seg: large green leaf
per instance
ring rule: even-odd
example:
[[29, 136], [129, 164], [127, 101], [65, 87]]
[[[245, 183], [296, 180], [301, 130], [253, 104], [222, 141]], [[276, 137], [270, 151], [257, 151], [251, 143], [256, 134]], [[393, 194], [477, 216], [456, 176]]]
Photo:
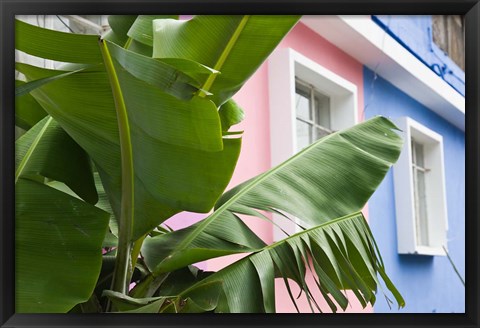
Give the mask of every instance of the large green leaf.
[[135, 21], [137, 19], [138, 15], [109, 15], [108, 19], [109, 25], [114, 32], [126, 40], [128, 37], [127, 33]]
[[100, 270], [102, 258], [101, 247], [107, 227], [109, 214], [91, 205], [41, 183], [21, 178], [16, 183], [15, 255], [16, 259], [16, 298], [15, 307], [17, 313], [67, 312], [77, 304], [88, 300], [93, 292]]
[[155, 19], [165, 19], [163, 18], [177, 19], [178, 15], [110, 15], [108, 19], [110, 27], [112, 28], [104, 37], [104, 39], [111, 41], [120, 46], [128, 49], [134, 52], [151, 57], [153, 50], [152, 46], [153, 40], [153, 25], [152, 21]]
[[[21, 83], [17, 83], [15, 92], [15, 96], [18, 97], [27, 94], [33, 90], [45, 84], [72, 74], [90, 69], [91, 70], [97, 70], [101, 65], [77, 64], [73, 64], [67, 63], [69, 64], [62, 64], [62, 66], [71, 66], [75, 67], [74, 65], [80, 66], [78, 70], [73, 70], [65, 72], [59, 71], [57, 75], [53, 75], [45, 78], [40, 79], [26, 83], [25, 82]], [[19, 69], [17, 68], [23, 66], [19, 62], [15, 67], [21, 72], [21, 68]]]
[[98, 47], [98, 36], [67, 33], [47, 29], [28, 24], [19, 20], [15, 20], [15, 48], [19, 50], [38, 57], [64, 62], [83, 63], [101, 63], [102, 59], [100, 51]]
[[[203, 220], [187, 228], [153, 237], [147, 237], [144, 242], [142, 249], [142, 253], [149, 268], [156, 271], [156, 274], [167, 272], [207, 259], [237, 253], [251, 252], [260, 249], [265, 246], [264, 242], [259, 238], [235, 215], [231, 213], [226, 213], [222, 218], [210, 224], [203, 229], [201, 227]], [[200, 228], [203, 231], [195, 238], [191, 242], [187, 247], [181, 250], [176, 248], [186, 239], [196, 233]], [[173, 260], [169, 261], [170, 256], [173, 256]]]
[[58, 124], [52, 117], [47, 116], [38, 123], [17, 140], [15, 144], [15, 160], [16, 166], [15, 181], [22, 177], [32, 177], [42, 181], [44, 177], [62, 182], [71, 188], [76, 194], [89, 203], [94, 204], [98, 201], [98, 197], [94, 181], [89, 157], [85, 152]]
[[[26, 94], [15, 98], [15, 124], [25, 130], [28, 130], [36, 124], [43, 118], [47, 115], [47, 114], [34, 98], [30, 94]], [[16, 80], [16, 87], [21, 86], [25, 84], [25, 82]]]
[[117, 65], [117, 69], [127, 70], [131, 75], [176, 97], [181, 99], [188, 100], [192, 98], [195, 91], [200, 87], [201, 81], [211, 74], [216, 72], [209, 68], [195, 62], [184, 59], [168, 59], [156, 60], [124, 49], [114, 44], [109, 42], [108, 48], [110, 53], [119, 65]]
[[[109, 202], [108, 197], [105, 192], [98, 173], [94, 173], [94, 178], [98, 196], [98, 202], [94, 205], [98, 208], [110, 214], [109, 225], [110, 230], [105, 236], [103, 244], [102, 242], [102, 247], [117, 247], [118, 243], [118, 225], [116, 220], [114, 216]], [[80, 199], [80, 197], [68, 187], [65, 183], [53, 180], [48, 182], [45, 184], [71, 196], [76, 197]]]
[[[18, 312], [66, 312], [77, 304], [88, 300], [95, 285], [100, 268], [102, 240], [104, 240], [109, 214], [91, 205], [80, 200], [80, 196], [93, 205], [98, 199], [89, 158], [83, 150], [65, 132], [52, 117], [48, 116], [40, 121], [16, 141], [16, 173], [15, 177], [16, 195], [16, 294], [16, 308]], [[72, 196], [51, 187], [52, 184], [64, 186]], [[57, 180], [43, 185], [45, 178]]]
[[[389, 291], [394, 296], [399, 307], [403, 307], [405, 303], [402, 297], [386, 275], [384, 266], [368, 226], [361, 213], [355, 213], [329, 222], [296, 234], [267, 247], [260, 251], [240, 260], [213, 274], [189, 288], [194, 288], [215, 281], [222, 281], [226, 298], [219, 299], [224, 303], [218, 305], [224, 312], [241, 313], [264, 312], [274, 313], [275, 309], [273, 300], [275, 299], [274, 276], [282, 277], [286, 282], [292, 300], [295, 304], [295, 298], [291, 293], [287, 277], [297, 283], [305, 294], [310, 304], [318, 305], [312, 295], [312, 287], [305, 284], [307, 268], [316, 273], [314, 289], [318, 288], [332, 311], [338, 311], [334, 301], [345, 310], [349, 302], [341, 290], [351, 289], [364, 307], [369, 303], [375, 304], [377, 289], [383, 287], [376, 274], [379, 274]], [[318, 307], [319, 311], [327, 310]]]
[[[127, 70], [120, 64], [120, 60], [121, 54], [129, 52], [113, 44], [108, 45], [104, 43], [112, 57], [114, 69], [120, 89], [120, 95], [114, 94], [115, 101], [119, 101], [118, 97], [122, 97], [127, 111], [130, 128], [132, 133], [144, 134], [160, 141], [174, 145], [213, 152], [222, 150], [221, 125], [216, 106], [211, 101], [197, 97], [192, 97], [193, 88], [186, 90], [179, 86], [175, 88], [176, 83], [181, 81], [180, 71], [170, 66], [170, 70], [167, 74], [161, 71], [156, 72], [149, 78], [147, 71], [153, 72], [152, 66], [157, 67], [164, 63], [143, 56], [131, 53], [135, 57], [144, 59], [143, 63], [129, 58], [123, 62], [135, 66], [133, 70]], [[183, 100], [165, 93], [160, 87], [167, 89], [167, 86], [189, 95], [190, 101]], [[137, 78], [132, 75], [134, 69], [138, 72]], [[139, 70], [143, 65], [146, 70]], [[163, 77], [164, 81], [159, 78]]]
[[259, 246], [258, 237], [246, 227], [237, 222], [236, 214], [244, 214], [266, 218], [257, 210], [263, 210], [295, 217], [302, 222], [303, 226], [316, 226], [362, 209], [391, 166], [397, 159], [400, 153], [402, 140], [394, 131], [396, 128], [387, 118], [377, 117], [345, 130], [337, 132], [316, 142], [285, 162], [254, 178], [241, 184], [223, 195], [218, 202], [215, 211], [205, 219], [190, 227], [171, 233], [159, 235], [145, 240], [142, 251], [148, 266], [156, 274], [173, 270], [195, 262], [230, 253], [249, 252]]
[[232, 99], [230, 99], [221, 106], [219, 110], [219, 113], [222, 125], [222, 131], [229, 131], [230, 127], [243, 121], [245, 115], [243, 109]]
[[109, 24], [111, 28], [108, 32], [103, 35], [103, 40], [108, 40], [120, 46], [124, 47], [129, 39], [127, 33], [129, 29], [137, 17], [137, 15], [109, 15], [108, 20]]
[[221, 72], [221, 75], [211, 75], [202, 88], [212, 93], [211, 99], [219, 106], [235, 94], [273, 50], [290, 29], [296, 24], [301, 16], [274, 16], [248, 15], [244, 16], [209, 15], [205, 16], [196, 16], [186, 21], [179, 21], [171, 19], [154, 20], [153, 45], [153, 58], [185, 58], [198, 62]]
[[148, 46], [151, 47], [153, 46], [153, 20], [158, 19], [178, 19], [178, 15], [169, 15], [171, 16], [163, 15], [139, 15], [131, 26], [127, 34], [130, 38]]

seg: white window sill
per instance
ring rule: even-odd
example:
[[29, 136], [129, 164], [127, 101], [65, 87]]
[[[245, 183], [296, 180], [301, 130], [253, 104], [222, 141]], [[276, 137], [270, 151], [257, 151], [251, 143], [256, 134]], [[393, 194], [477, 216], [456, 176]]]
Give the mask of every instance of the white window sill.
[[417, 246], [414, 252], [410, 254], [415, 255], [434, 256], [446, 256], [446, 254], [442, 247], [419, 246], [418, 246]]

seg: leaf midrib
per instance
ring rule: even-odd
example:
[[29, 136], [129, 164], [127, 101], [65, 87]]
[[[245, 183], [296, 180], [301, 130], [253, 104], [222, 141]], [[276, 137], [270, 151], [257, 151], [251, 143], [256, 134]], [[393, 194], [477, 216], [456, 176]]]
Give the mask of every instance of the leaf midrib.
[[117, 252], [117, 260], [115, 266], [112, 289], [125, 294], [127, 290], [127, 282], [129, 274], [130, 255], [131, 247], [131, 239], [133, 227], [134, 213], [134, 177], [133, 154], [129, 122], [127, 110], [120, 84], [114, 65], [113, 60], [108, 49], [107, 43], [103, 39], [99, 39], [100, 47], [108, 76], [110, 80], [112, 88], [112, 94], [115, 104], [119, 133], [121, 156], [121, 171], [122, 183], [121, 212], [119, 220], [119, 238]]
[[324, 223], [303, 231], [301, 231], [282, 240], [276, 243], [267, 246], [261, 249], [261, 251], [267, 250], [270, 249], [277, 247], [282, 244], [300, 236], [306, 234], [308, 234], [315, 230], [320, 229], [320, 230], [331, 225], [350, 220], [356, 218], [362, 217], [363, 219], [363, 214], [360, 210], [356, 212], [352, 213], [342, 217], [328, 221]]
[[[222, 68], [231, 51], [236, 43], [247, 23], [250, 18], [250, 15], [246, 15], [242, 17], [242, 18], [234, 32], [230, 38], [220, 56], [214, 66], [213, 69], [220, 72]], [[202, 87], [199, 92], [199, 97], [205, 97], [213, 84], [218, 74], [210, 74]]]

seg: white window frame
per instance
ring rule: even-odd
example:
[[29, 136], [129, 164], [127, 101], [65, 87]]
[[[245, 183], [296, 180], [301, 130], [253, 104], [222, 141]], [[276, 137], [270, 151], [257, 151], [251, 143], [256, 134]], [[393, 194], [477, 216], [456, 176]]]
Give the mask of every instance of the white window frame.
[[[277, 49], [269, 58], [268, 63], [269, 97], [270, 115], [271, 165], [277, 165], [294, 155], [297, 148], [296, 125], [295, 90], [295, 77], [310, 84], [321, 93], [330, 97], [331, 119], [331, 130], [339, 130], [353, 126], [358, 123], [357, 98], [357, 86], [328, 69], [290, 48]], [[299, 231], [298, 226], [294, 223], [277, 214], [273, 214], [274, 222], [290, 235]], [[278, 227], [274, 225], [274, 240], [277, 241], [285, 238], [285, 234]]]
[[[395, 120], [399, 128], [403, 131], [404, 143], [400, 156], [393, 168], [396, 212], [397, 240], [398, 253], [433, 256], [445, 256], [444, 246], [447, 250], [447, 238], [448, 224], [443, 146], [443, 137], [407, 116]], [[412, 168], [412, 147], [411, 142], [412, 138], [418, 143], [422, 144], [424, 148], [424, 165], [430, 170], [425, 174], [427, 217], [427, 233], [429, 241], [429, 246], [417, 245], [417, 226], [415, 216], [415, 203], [414, 184]]]
[[[299, 89], [303, 92], [308, 93], [308, 100], [309, 98], [308, 108], [311, 118], [302, 118], [296, 112], [296, 124], [300, 121], [308, 125], [311, 129], [311, 134], [309, 134], [309, 139], [312, 138], [313, 142], [322, 137], [318, 135], [318, 130], [320, 130], [326, 134], [330, 134], [334, 132], [331, 127], [331, 115], [332, 111], [331, 100], [329, 96], [322, 93], [316, 88], [309, 83], [304, 81], [299, 78], [296, 78], [296, 84], [295, 82], [296, 92], [296, 96], [298, 95], [297, 90]], [[328, 124], [320, 123], [320, 119], [317, 115], [317, 111], [315, 107], [315, 102], [318, 96], [322, 97], [326, 97], [328, 100], [328, 108], [324, 108], [320, 109], [319, 113], [324, 111], [328, 111]], [[298, 134], [297, 136], [297, 148], [298, 146]]]
[[108, 15], [82, 15], [84, 16], [76, 15], [61, 15], [68, 20], [68, 25], [71, 27], [75, 27], [80, 28], [84, 31], [75, 31], [75, 33], [79, 33], [96, 34], [101, 35], [106, 31], [110, 29], [108, 22]]

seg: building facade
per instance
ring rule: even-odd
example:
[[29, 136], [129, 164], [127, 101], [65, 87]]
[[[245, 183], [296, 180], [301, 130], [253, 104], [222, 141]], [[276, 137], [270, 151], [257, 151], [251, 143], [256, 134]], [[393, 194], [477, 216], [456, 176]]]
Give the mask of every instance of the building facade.
[[[407, 138], [402, 157], [369, 202], [370, 223], [392, 278], [406, 299], [406, 312], [447, 313], [453, 312], [460, 313], [465, 311], [465, 288], [462, 283], [465, 273], [465, 143], [464, 123], [450, 119], [449, 113], [441, 111], [442, 105], [424, 103], [404, 92], [382, 77], [378, 77], [366, 66], [364, 72], [365, 97], [372, 99], [366, 111], [366, 118], [381, 114], [399, 120]], [[375, 21], [403, 46], [420, 62], [437, 74], [436, 79], [445, 81], [451, 88], [448, 94], [461, 100], [465, 92], [465, 74], [461, 68], [463, 63], [453, 50], [453, 60], [445, 51], [449, 49], [435, 38], [435, 30], [445, 27], [434, 16], [396, 17], [375, 17]], [[462, 42], [463, 32], [457, 30], [447, 31], [448, 37]], [[386, 305], [381, 302], [375, 307], [375, 312], [392, 312]], [[445, 252], [449, 254], [459, 272], [460, 278], [456, 273]], [[464, 107], [458, 106], [456, 114], [464, 117]], [[449, 18], [447, 22], [454, 19], [461, 22], [461, 17]]]

